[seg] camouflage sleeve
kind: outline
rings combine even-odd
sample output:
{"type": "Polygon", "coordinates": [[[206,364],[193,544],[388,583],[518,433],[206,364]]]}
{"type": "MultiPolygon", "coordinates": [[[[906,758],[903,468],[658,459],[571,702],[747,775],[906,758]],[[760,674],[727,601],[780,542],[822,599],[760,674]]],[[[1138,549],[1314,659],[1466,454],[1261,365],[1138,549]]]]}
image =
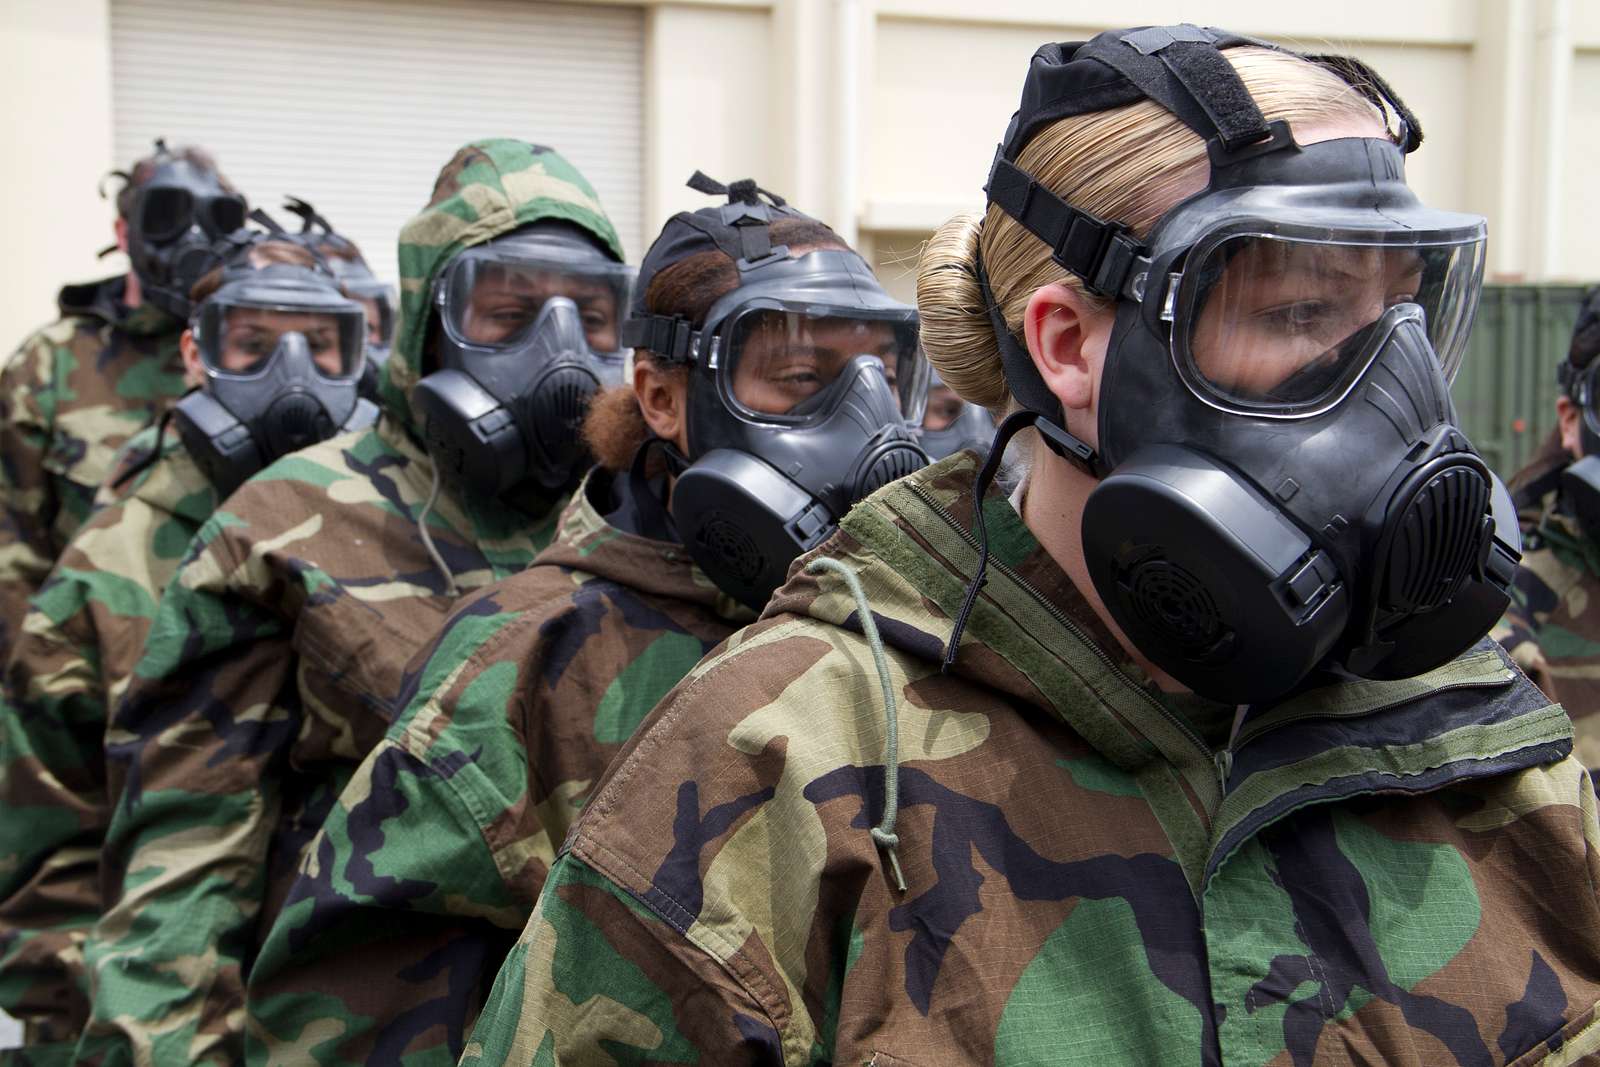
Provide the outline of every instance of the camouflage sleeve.
{"type": "Polygon", "coordinates": [[[522,937],[505,961],[461,1060],[463,1067],[588,1064],[606,1057],[621,1063],[697,1063],[770,1065],[811,1063],[810,1050],[779,1050],[777,1025],[732,975],[673,926],[599,873],[569,854],[557,859],[522,937]]]}
{"type": "Polygon", "coordinates": [[[106,1063],[238,1063],[243,1057],[243,969],[255,941],[254,923],[265,893],[282,808],[288,751],[300,728],[301,711],[286,607],[273,606],[283,593],[259,556],[234,548],[227,533],[237,520],[220,511],[203,527],[189,558],[163,593],[144,655],[115,713],[107,747],[109,792],[116,800],[102,860],[108,905],[86,948],[94,993],[89,1023],[78,1056],[106,1063]]]}
{"type": "MultiPolygon", "coordinates": [[[[83,964],[83,945],[100,911],[99,856],[108,818],[103,752],[106,719],[105,693],[99,672],[94,617],[87,607],[94,590],[84,575],[58,572],[35,597],[6,671],[7,700],[0,707],[0,822],[0,1007],[27,1024],[30,1043],[75,1042],[88,1017],[88,980],[83,964]]],[[[128,610],[153,610],[147,594],[144,604],[126,603],[128,610]]]]}
{"type": "Polygon", "coordinates": [[[491,640],[513,616],[495,613],[490,597],[478,597],[455,614],[425,658],[416,695],[383,741],[364,761],[330,812],[250,974],[247,1005],[248,1061],[263,1064],[455,1063],[492,975],[524,923],[554,849],[523,801],[527,792],[526,741],[514,727],[515,673],[491,640]]]}
{"type": "Polygon", "coordinates": [[[44,464],[50,448],[53,417],[52,372],[59,348],[47,330],[32,334],[11,356],[0,372],[0,662],[6,657],[27,609],[27,600],[47,577],[59,548],[52,527],[58,505],[44,464]]]}

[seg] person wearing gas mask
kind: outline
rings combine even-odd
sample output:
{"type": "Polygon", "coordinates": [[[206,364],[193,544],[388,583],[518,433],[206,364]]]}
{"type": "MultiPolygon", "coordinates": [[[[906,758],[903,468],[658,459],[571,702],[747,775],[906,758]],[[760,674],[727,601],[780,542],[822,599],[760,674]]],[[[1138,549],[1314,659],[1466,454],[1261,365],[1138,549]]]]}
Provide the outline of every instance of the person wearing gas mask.
{"type": "Polygon", "coordinates": [[[1600,290],[1599,286],[1585,295],[1564,362],[1558,367],[1557,430],[1564,463],[1537,454],[1513,481],[1523,522],[1524,553],[1512,592],[1512,602],[1493,633],[1514,659],[1551,699],[1559,701],[1573,720],[1576,755],[1592,773],[1600,768],[1600,673],[1593,668],[1600,660],[1600,551],[1600,379],[1596,378],[1600,352],[1600,290]]]}
{"type": "Polygon", "coordinates": [[[1483,220],[1426,208],[1404,183],[1403,153],[1418,143],[1417,124],[1371,68],[1343,57],[1305,57],[1217,30],[1177,26],[1121,30],[1037,51],[987,185],[988,211],[951,220],[929,242],[919,269],[920,340],[945,381],[967,401],[1008,411],[983,468],[965,451],[885,488],[855,508],[767,605],[761,620],[696,668],[645,721],[584,806],[481,1016],[462,1062],[949,1063],[1535,1063],[1555,1048],[1570,1063],[1600,1049],[1600,907],[1591,875],[1597,828],[1588,774],[1571,756],[1566,718],[1484,636],[1503,605],[1517,535],[1495,518],[1508,501],[1455,423],[1447,385],[1481,281],[1483,220]],[[1008,436],[1036,427],[1028,479],[1010,498],[991,487],[1008,436]]]}
{"type": "Polygon", "coordinates": [[[131,265],[126,275],[63,287],[58,298],[61,319],[26,338],[0,370],[0,543],[0,658],[8,653],[31,597],[46,577],[65,544],[90,513],[98,487],[112,471],[117,450],[138,431],[154,422],[185,389],[178,340],[188,314],[188,290],[202,273],[212,240],[243,225],[246,204],[204,149],[187,145],[171,149],[158,139],[154,153],[115,175],[125,183],[116,195],[115,246],[127,254],[131,265]]]}
{"type": "Polygon", "coordinates": [[[367,319],[366,359],[361,383],[362,395],[377,401],[379,383],[392,346],[395,323],[394,289],[376,277],[356,244],[338,231],[309,203],[299,198],[288,197],[284,208],[302,219],[302,230],[296,237],[315,249],[341,281],[345,292],[363,306],[367,319]]]}
{"type": "MultiPolygon", "coordinates": [[[[285,457],[249,479],[201,529],[157,609],[143,655],[114,715],[108,761],[118,792],[103,853],[110,899],[85,951],[94,986],[91,1016],[77,1055],[102,1062],[239,1062],[243,1057],[243,982],[308,843],[344,782],[385,730],[416,680],[405,664],[436,632],[459,595],[522,570],[548,541],[580,456],[535,451],[534,432],[577,439],[576,425],[527,425],[530,411],[569,410],[518,390],[551,370],[588,369],[590,390],[614,357],[629,278],[615,230],[583,176],[556,151],[512,139],[468,143],[443,167],[426,206],[401,232],[399,260],[406,272],[400,328],[382,383],[382,415],[372,430],[342,435],[285,457]],[[474,410],[499,450],[496,491],[461,478],[461,456],[436,450],[456,430],[420,401],[441,375],[462,395],[494,401],[474,410]]],[[[581,388],[560,403],[582,404],[581,388]]]]}
{"type": "Polygon", "coordinates": [[[0,1006],[26,1022],[28,1054],[41,1061],[70,1056],[89,1014],[82,945],[100,910],[99,849],[109,818],[104,740],[112,706],[127,682],[143,646],[154,608],[194,533],[233,487],[278,454],[371,422],[377,411],[354,395],[363,348],[363,311],[304,247],[256,233],[228,265],[209,272],[191,291],[196,310],[179,343],[191,391],[157,423],[131,439],[114,498],[98,509],[68,542],[49,580],[34,595],[5,671],[5,700],[0,705],[0,963],[0,1006]],[[301,418],[306,393],[318,411],[301,418]]]}
{"type": "Polygon", "coordinates": [[[525,571],[463,600],[432,649],[411,703],[357,772],[335,806],[252,971],[248,1001],[251,1063],[303,1058],[319,1064],[455,1062],[496,972],[531,910],[554,851],[586,796],[639,721],[698,660],[756,613],[804,547],[772,507],[803,496],[820,523],[805,539],[825,539],[851,502],[886,475],[924,462],[898,410],[925,382],[912,308],[889,299],[861,260],[828,227],[741,181],[728,188],[697,173],[690,185],[727,202],[670,218],[643,261],[624,335],[635,348],[631,383],[604,394],[586,419],[585,434],[600,461],[567,508],[555,542],[525,571]],[[712,508],[731,514],[773,559],[753,581],[734,569],[703,517],[712,508]]]}
{"type": "Polygon", "coordinates": [[[964,401],[936,372],[931,371],[928,394],[919,440],[931,459],[943,459],[963,449],[971,449],[985,457],[996,427],[993,417],[981,406],[964,401]]]}

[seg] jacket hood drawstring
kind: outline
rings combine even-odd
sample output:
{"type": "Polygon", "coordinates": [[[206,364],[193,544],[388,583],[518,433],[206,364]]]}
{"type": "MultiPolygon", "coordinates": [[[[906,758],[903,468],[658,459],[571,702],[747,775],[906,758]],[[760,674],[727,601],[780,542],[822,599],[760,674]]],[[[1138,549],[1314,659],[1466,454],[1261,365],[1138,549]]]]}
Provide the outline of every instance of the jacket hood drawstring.
{"type": "Polygon", "coordinates": [[[855,571],[837,559],[823,557],[812,560],[806,568],[809,573],[833,572],[843,579],[854,598],[863,633],[871,650],[882,690],[886,727],[884,759],[884,807],[880,822],[870,830],[871,837],[887,858],[897,891],[904,894],[907,890],[897,852],[899,838],[895,832],[898,804],[898,731],[897,706],[883,642],[876,625],[868,598],[855,571]]]}
{"type": "Polygon", "coordinates": [[[416,523],[420,537],[437,570],[445,580],[447,594],[454,599],[460,595],[459,588],[450,569],[437,548],[428,528],[427,519],[435,506],[441,492],[442,482],[440,469],[438,463],[433,463],[430,493],[417,518],[416,523]]]}

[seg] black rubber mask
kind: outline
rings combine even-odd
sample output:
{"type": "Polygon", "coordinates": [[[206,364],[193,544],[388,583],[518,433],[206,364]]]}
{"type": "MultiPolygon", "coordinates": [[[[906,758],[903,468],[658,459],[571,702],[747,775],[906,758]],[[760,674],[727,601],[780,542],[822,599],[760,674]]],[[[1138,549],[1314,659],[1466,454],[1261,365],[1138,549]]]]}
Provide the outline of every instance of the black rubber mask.
{"type": "Polygon", "coordinates": [[[495,497],[521,484],[532,484],[549,493],[573,489],[590,462],[579,431],[590,401],[601,387],[620,383],[623,360],[619,337],[633,272],[577,237],[556,233],[515,234],[462,252],[440,275],[434,296],[440,317],[440,369],[424,377],[415,388],[429,451],[448,478],[482,496],[495,497]]]}
{"type": "MultiPolygon", "coordinates": [[[[1384,138],[1351,138],[1298,146],[1283,123],[1265,123],[1219,50],[1244,40],[1193,26],[1105,34],[1078,50],[1052,45],[1034,59],[1122,72],[1137,95],[1152,94],[1209,140],[1210,188],[1169,210],[1144,242],[1061,201],[1014,166],[1016,139],[1002,146],[989,184],[991,199],[1053,245],[1057,261],[1117,306],[1100,389],[1097,451],[1063,431],[1061,409],[991,305],[1012,391],[1038,416],[1045,441],[1102,480],[1084,505],[1082,537],[1090,579],[1120,628],[1153,663],[1202,695],[1236,704],[1276,699],[1319,670],[1378,680],[1413,676],[1445,663],[1477,642],[1502,613],[1521,547],[1510,498],[1459,427],[1448,390],[1472,322],[1483,268],[1484,220],[1427,209],[1405,185],[1402,148],[1384,138]]],[[[1410,113],[1386,95],[1401,117],[1402,141],[1412,145],[1410,113]]],[[[1011,133],[1035,127],[1018,115],[1011,133]]]]}
{"type": "Polygon", "coordinates": [[[243,226],[248,212],[244,198],[224,188],[216,173],[169,153],[158,143],[158,163],[153,174],[139,186],[128,221],[128,256],[145,300],[182,319],[187,319],[191,311],[190,288],[217,263],[212,244],[243,226]]]}
{"type": "Polygon", "coordinates": [[[671,518],[697,564],[725,592],[758,612],[783,581],[793,560],[831,534],[850,505],[885,484],[927,464],[913,429],[926,396],[927,366],[916,340],[916,310],[889,298],[859,255],[843,249],[818,250],[793,258],[785,246],[771,246],[766,227],[772,218],[797,214],[776,197],[762,203],[752,182],[722,187],[697,174],[697,190],[730,193],[729,205],[678,216],[665,228],[641,268],[640,291],[658,269],[705,248],[720,248],[736,262],[741,284],[714,304],[699,328],[685,320],[649,314],[637,305],[624,334],[629,344],[647,349],[663,362],[689,363],[687,426],[688,445],[671,498],[671,518]]]}
{"type": "Polygon", "coordinates": [[[175,422],[188,451],[223,496],[277,458],[338,434],[372,424],[378,409],[356,395],[363,364],[365,319],[361,307],[339,293],[335,279],[313,269],[276,264],[255,271],[247,267],[231,269],[222,287],[199,307],[192,326],[206,374],[201,389],[185,396],[174,408],[175,422]]]}

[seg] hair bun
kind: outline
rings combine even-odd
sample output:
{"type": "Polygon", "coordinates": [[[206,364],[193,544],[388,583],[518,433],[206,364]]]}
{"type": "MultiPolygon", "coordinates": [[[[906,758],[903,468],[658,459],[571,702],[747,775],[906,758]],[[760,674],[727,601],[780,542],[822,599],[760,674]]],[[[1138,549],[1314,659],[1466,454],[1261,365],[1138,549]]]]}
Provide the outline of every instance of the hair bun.
{"type": "Polygon", "coordinates": [[[972,211],[948,219],[925,245],[918,263],[917,288],[921,346],[942,378],[963,400],[991,409],[1004,409],[1010,398],[1003,374],[1001,357],[976,274],[977,251],[984,216],[972,211]]]}

